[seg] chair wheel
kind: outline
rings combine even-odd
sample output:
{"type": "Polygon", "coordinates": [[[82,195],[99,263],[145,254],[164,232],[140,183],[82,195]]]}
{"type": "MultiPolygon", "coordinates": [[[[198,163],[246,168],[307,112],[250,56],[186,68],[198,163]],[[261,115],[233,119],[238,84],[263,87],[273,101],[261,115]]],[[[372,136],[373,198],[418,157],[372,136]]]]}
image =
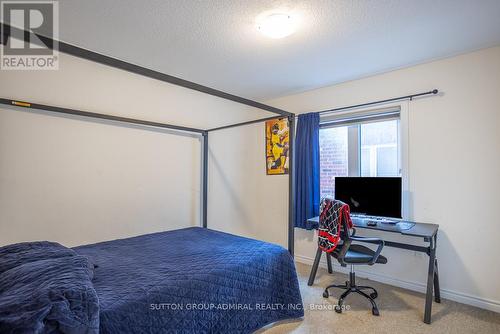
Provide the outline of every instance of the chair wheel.
{"type": "Polygon", "coordinates": [[[376,299],[378,296],[379,295],[375,292],[373,293],[371,293],[370,296],[372,299],[376,299]]]}
{"type": "Polygon", "coordinates": [[[379,316],[379,310],[376,308],[372,308],[372,314],[375,316],[379,316]]]}
{"type": "Polygon", "coordinates": [[[329,296],[329,295],[328,291],[324,291],[323,293],[323,297],[326,298],[330,297],[329,296]]]}
{"type": "Polygon", "coordinates": [[[336,305],[335,308],[335,312],[340,314],[341,312],[342,314],[342,307],[340,305],[336,305]]]}

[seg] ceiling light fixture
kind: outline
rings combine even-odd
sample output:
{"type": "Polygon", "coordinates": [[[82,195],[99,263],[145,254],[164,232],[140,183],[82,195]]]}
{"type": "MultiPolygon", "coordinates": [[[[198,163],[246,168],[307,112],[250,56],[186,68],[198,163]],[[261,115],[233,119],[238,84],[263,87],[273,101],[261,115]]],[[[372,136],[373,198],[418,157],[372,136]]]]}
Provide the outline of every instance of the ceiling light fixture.
{"type": "Polygon", "coordinates": [[[260,32],[269,37],[276,39],[283,38],[290,35],[295,32],[295,23],[293,19],[290,15],[286,14],[279,14],[275,13],[267,16],[262,19],[258,24],[258,28],[260,32]]]}

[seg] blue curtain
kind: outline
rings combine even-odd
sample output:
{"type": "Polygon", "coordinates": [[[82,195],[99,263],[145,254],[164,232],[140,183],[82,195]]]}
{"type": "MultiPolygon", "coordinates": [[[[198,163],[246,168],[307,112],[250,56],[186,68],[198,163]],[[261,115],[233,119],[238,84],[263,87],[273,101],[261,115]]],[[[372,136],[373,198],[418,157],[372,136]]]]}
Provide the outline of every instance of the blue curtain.
{"type": "Polygon", "coordinates": [[[295,180],[295,197],[294,220],[295,227],[310,229],[317,227],[307,223],[307,219],[314,217],[319,215],[320,190],[319,181],[319,113],[299,114],[297,125],[297,130],[294,150],[295,152],[294,170],[295,180]]]}

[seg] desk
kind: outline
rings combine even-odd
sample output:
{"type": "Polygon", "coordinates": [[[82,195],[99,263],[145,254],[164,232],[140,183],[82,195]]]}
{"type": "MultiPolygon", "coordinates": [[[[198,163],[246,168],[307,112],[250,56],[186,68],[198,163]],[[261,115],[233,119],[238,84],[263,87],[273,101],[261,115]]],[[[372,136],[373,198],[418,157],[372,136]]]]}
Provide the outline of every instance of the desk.
{"type": "MultiPolygon", "coordinates": [[[[385,241],[385,246],[426,253],[429,258],[424,319],[425,324],[431,324],[431,316],[433,293],[434,292],[435,302],[440,303],[440,294],[438,268],[438,264],[436,255],[437,232],[440,225],[434,224],[416,223],[410,228],[406,230],[399,230],[390,225],[379,223],[375,226],[367,226],[367,219],[357,218],[352,218],[353,224],[355,228],[368,229],[375,230],[383,232],[396,233],[403,235],[421,238],[430,245],[426,247],[413,244],[385,241]]],[[[318,247],[316,255],[310,275],[308,283],[309,286],[313,285],[322,253],[322,250],[318,247]]],[[[332,273],[331,255],[327,254],[328,273],[332,273]]],[[[308,222],[317,225],[319,221],[319,217],[315,217],[308,220],[308,222]]]]}

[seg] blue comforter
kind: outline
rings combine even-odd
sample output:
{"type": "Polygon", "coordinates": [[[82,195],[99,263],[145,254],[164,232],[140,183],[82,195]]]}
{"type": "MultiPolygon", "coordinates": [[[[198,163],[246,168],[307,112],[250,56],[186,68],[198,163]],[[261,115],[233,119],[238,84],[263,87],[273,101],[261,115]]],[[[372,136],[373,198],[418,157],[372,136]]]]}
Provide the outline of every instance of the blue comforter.
{"type": "MultiPolygon", "coordinates": [[[[86,257],[75,254],[71,256],[56,257],[32,261],[28,258],[19,257],[18,265],[0,274],[0,333],[33,333],[37,334],[48,333],[91,334],[99,334],[99,305],[98,298],[91,281],[93,268],[86,257]]],[[[47,251],[49,255],[56,256],[55,252],[47,251]]],[[[40,250],[47,247],[43,246],[35,249],[40,250]]],[[[8,263],[14,264],[15,260],[8,263]]]]}
{"type": "Polygon", "coordinates": [[[289,253],[280,246],[207,229],[195,227],[82,246],[74,248],[77,253],[88,256],[95,266],[93,284],[99,298],[101,333],[248,333],[279,320],[303,316],[302,302],[293,260],[289,253]]]}

